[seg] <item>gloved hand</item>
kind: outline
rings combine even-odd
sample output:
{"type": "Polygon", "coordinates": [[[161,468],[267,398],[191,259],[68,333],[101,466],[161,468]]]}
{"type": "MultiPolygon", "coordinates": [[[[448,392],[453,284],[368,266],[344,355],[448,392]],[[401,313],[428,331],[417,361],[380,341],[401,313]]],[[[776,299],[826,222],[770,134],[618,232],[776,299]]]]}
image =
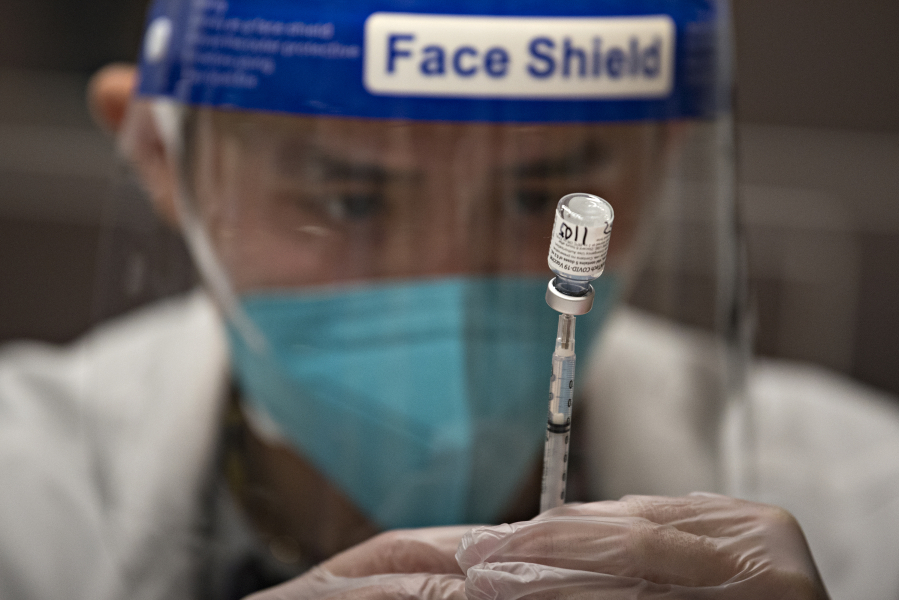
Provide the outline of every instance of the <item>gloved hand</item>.
{"type": "Polygon", "coordinates": [[[419,598],[431,600],[503,598],[696,599],[735,600],[827,600],[827,595],[797,522],[780,508],[708,494],[694,494],[681,498],[626,497],[619,501],[564,506],[547,512],[530,521],[492,527],[453,527],[389,532],[342,553],[299,578],[255,596],[253,600],[296,600],[308,598],[419,598]],[[452,551],[461,537],[454,559],[452,551]]]}
{"type": "Polygon", "coordinates": [[[253,595],[244,600],[326,600],[350,599],[379,600],[398,599],[465,600],[465,578],[454,555],[463,534],[470,530],[471,526],[459,526],[388,531],[335,556],[301,576],[278,586],[253,595]]]}
{"type": "Polygon", "coordinates": [[[824,600],[828,598],[799,525],[789,513],[776,507],[710,494],[693,494],[678,498],[627,496],[618,501],[565,506],[545,512],[531,521],[493,527],[475,528],[463,536],[456,557],[466,576],[466,591],[468,600],[534,598],[675,599],[756,600],[824,600]]]}

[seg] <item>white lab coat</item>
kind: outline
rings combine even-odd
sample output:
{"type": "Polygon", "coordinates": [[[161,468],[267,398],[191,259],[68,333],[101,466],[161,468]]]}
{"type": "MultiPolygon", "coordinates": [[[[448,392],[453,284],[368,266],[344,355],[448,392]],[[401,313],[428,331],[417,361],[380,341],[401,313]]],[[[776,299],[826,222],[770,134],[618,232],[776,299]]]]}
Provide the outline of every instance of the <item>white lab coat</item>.
{"type": "Polygon", "coordinates": [[[195,294],[186,299],[170,301],[103,326],[72,346],[61,350],[33,343],[10,344],[0,354],[0,596],[3,600],[108,599],[177,599],[193,597],[199,499],[210,467],[226,373],[226,347],[215,312],[204,295],[195,294]]]}
{"type": "MultiPolygon", "coordinates": [[[[105,325],[70,347],[59,349],[32,343],[13,344],[0,351],[0,599],[187,599],[195,593],[203,491],[208,486],[228,372],[226,344],[218,317],[208,298],[200,292],[170,300],[105,325]]],[[[833,600],[894,600],[899,594],[899,415],[893,399],[821,370],[760,361],[751,372],[749,394],[755,437],[752,460],[758,479],[752,495],[791,509],[803,526],[833,600]]],[[[719,446],[703,432],[711,431],[702,404],[708,361],[715,360],[701,336],[632,311],[619,311],[606,328],[604,350],[587,369],[593,394],[583,413],[589,426],[588,464],[607,494],[639,493],[678,494],[697,489],[715,489],[719,446]],[[634,398],[656,398],[654,402],[634,403],[634,398]]]]}

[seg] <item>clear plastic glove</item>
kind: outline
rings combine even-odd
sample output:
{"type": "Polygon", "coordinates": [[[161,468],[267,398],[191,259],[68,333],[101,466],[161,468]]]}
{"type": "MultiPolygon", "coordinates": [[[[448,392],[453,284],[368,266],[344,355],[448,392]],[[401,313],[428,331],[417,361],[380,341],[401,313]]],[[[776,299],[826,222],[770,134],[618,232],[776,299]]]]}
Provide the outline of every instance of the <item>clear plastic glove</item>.
{"type": "Polygon", "coordinates": [[[545,513],[530,521],[492,527],[454,527],[396,531],[383,534],[340,554],[301,577],[253,596],[252,600],[352,599],[411,598],[433,600],[545,598],[604,599],[827,600],[827,595],[798,524],[789,513],[779,508],[708,494],[695,494],[677,498],[630,496],[618,501],[565,506],[545,513]]]}
{"type": "Polygon", "coordinates": [[[470,526],[402,530],[386,532],[335,556],[301,576],[278,586],[251,596],[245,600],[331,600],[346,599],[382,600],[392,599],[465,600],[465,578],[454,556],[462,535],[470,530],[470,526]]]}
{"type": "Polygon", "coordinates": [[[789,513],[779,508],[710,494],[693,494],[676,498],[628,496],[619,501],[564,506],[542,514],[532,521],[474,529],[464,535],[456,556],[466,576],[466,591],[468,600],[529,598],[676,599],[757,600],[824,600],[828,597],[799,526],[789,513]]]}

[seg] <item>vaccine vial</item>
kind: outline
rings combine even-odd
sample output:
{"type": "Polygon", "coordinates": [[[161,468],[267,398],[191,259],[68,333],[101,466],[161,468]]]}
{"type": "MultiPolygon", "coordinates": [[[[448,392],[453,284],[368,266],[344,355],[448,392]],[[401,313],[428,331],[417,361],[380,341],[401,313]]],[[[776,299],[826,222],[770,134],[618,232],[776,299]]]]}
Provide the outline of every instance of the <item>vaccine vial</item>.
{"type": "Polygon", "coordinates": [[[556,277],[553,281],[554,290],[561,295],[576,298],[586,296],[591,290],[590,282],[598,278],[604,270],[614,216],[614,212],[610,204],[601,197],[585,193],[573,193],[565,196],[558,203],[548,257],[548,265],[556,277]]]}

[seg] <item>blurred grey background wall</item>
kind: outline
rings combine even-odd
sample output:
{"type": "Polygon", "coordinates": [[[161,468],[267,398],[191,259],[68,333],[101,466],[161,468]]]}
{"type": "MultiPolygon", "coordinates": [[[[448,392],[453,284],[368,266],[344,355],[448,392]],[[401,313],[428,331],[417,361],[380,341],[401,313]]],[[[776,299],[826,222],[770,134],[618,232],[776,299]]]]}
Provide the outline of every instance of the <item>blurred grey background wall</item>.
{"type": "MultiPolygon", "coordinates": [[[[759,354],[811,361],[842,371],[875,386],[899,393],[899,156],[899,3],[895,0],[733,0],[736,35],[739,199],[745,217],[753,298],[758,317],[756,348],[759,354]]],[[[145,0],[4,0],[0,5],[0,340],[27,337],[63,343],[86,330],[94,319],[95,275],[103,213],[114,165],[112,139],[94,128],[83,102],[88,74],[110,61],[132,59],[137,54],[145,0]]]]}
{"type": "Polygon", "coordinates": [[[92,322],[92,304],[103,209],[114,164],[112,140],[94,127],[85,105],[85,88],[89,74],[110,61],[131,59],[136,55],[143,22],[145,1],[115,0],[3,0],[0,4],[0,340],[25,337],[57,342],[70,340],[86,330],[92,322]]]}
{"type": "Polygon", "coordinates": [[[756,350],[763,354],[813,361],[840,370],[875,386],[899,392],[899,123],[899,3],[894,0],[734,0],[734,17],[736,33],[739,197],[746,223],[751,280],[758,316],[756,350]]]}

